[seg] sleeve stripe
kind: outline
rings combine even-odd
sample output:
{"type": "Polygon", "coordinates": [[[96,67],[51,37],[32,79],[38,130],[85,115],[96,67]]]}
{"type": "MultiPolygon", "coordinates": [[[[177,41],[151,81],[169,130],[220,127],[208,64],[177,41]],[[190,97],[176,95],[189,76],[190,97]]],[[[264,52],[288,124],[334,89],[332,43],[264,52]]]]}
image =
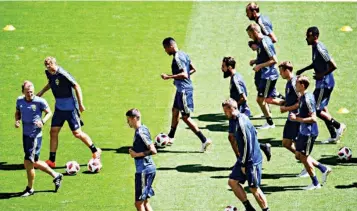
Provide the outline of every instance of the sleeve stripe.
{"type": "Polygon", "coordinates": [[[147,147],[150,145],[150,142],[145,134],[139,131],[139,134],[143,141],[147,147]]]}
{"type": "Polygon", "coordinates": [[[235,85],[239,94],[243,94],[242,90],[239,83],[237,78],[235,76],[233,79],[233,82],[235,85]]]}
{"type": "Polygon", "coordinates": [[[330,57],[327,50],[323,48],[322,47],[321,45],[317,44],[317,49],[320,54],[326,62],[330,61],[330,57]]]}
{"type": "Polygon", "coordinates": [[[176,53],[174,59],[175,57],[175,60],[180,70],[184,70],[185,72],[184,67],[181,62],[179,57],[178,53],[176,53]]]}
{"type": "Polygon", "coordinates": [[[76,82],[74,78],[67,72],[63,70],[60,70],[60,73],[64,76],[74,85],[76,84],[76,82]]]}
{"type": "Polygon", "coordinates": [[[262,31],[264,34],[265,35],[269,35],[269,33],[262,21],[260,17],[258,20],[259,27],[260,26],[262,31]]]}
{"type": "Polygon", "coordinates": [[[297,96],[299,96],[299,93],[296,89],[296,82],[297,78],[295,76],[292,80],[292,86],[297,96]]]}
{"type": "Polygon", "coordinates": [[[262,41],[264,48],[267,53],[269,57],[273,57],[274,56],[272,51],[270,49],[265,40],[264,38],[262,41]]]}
{"type": "Polygon", "coordinates": [[[245,127],[242,120],[240,120],[240,116],[238,120],[239,122],[239,126],[241,129],[243,135],[244,149],[243,155],[242,158],[242,164],[244,164],[246,160],[247,152],[247,139],[246,134],[245,127]]]}
{"type": "Polygon", "coordinates": [[[306,104],[308,109],[310,113],[313,113],[315,111],[313,109],[311,100],[309,96],[307,95],[305,98],[306,104]]]}

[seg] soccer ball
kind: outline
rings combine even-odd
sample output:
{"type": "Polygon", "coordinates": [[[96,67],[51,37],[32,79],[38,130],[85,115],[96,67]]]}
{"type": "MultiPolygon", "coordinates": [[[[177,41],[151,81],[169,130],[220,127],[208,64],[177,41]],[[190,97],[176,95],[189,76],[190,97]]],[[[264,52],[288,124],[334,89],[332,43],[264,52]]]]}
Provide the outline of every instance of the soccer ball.
{"type": "Polygon", "coordinates": [[[97,173],[100,172],[100,171],[102,167],[101,161],[100,160],[96,158],[91,158],[93,159],[90,159],[87,166],[89,171],[93,173],[97,173]]]}
{"type": "Polygon", "coordinates": [[[352,150],[350,148],[346,147],[342,147],[342,149],[341,147],[338,153],[338,159],[342,161],[347,161],[351,160],[352,156],[352,150]]]}
{"type": "Polygon", "coordinates": [[[230,205],[228,206],[223,210],[226,211],[238,211],[238,209],[234,206],[230,205]]]}
{"type": "Polygon", "coordinates": [[[75,161],[70,161],[66,163],[66,173],[69,175],[76,175],[76,174],[80,169],[80,165],[75,161]]]}
{"type": "Polygon", "coordinates": [[[165,133],[162,133],[158,134],[155,138],[155,145],[159,147],[165,147],[169,141],[169,139],[168,135],[164,134],[165,133]]]}

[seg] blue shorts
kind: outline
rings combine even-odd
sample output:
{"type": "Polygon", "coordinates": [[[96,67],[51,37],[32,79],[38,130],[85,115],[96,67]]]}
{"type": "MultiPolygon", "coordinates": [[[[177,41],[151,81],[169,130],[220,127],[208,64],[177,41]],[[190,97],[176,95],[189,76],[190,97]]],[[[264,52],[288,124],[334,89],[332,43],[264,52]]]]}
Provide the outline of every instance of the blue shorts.
{"type": "Polygon", "coordinates": [[[316,88],[313,93],[315,98],[316,104],[316,109],[319,110],[323,110],[328,105],[333,88],[316,88]]]}
{"type": "Polygon", "coordinates": [[[262,163],[256,165],[250,166],[248,166],[245,168],[246,174],[243,174],[242,169],[241,171],[241,166],[237,161],[232,171],[230,175],[229,174],[229,179],[231,179],[239,181],[239,183],[244,184],[247,179],[248,181],[248,186],[252,188],[255,188],[260,187],[261,182],[262,168],[262,163]]]}
{"type": "Polygon", "coordinates": [[[193,112],[194,108],[193,95],[193,91],[185,91],[181,92],[176,92],[174,100],[173,108],[175,108],[179,110],[181,112],[182,116],[190,116],[190,113],[193,112]]]}
{"type": "Polygon", "coordinates": [[[51,127],[61,127],[63,126],[65,121],[67,121],[71,131],[74,131],[80,128],[84,125],[81,119],[80,118],[79,112],[77,110],[69,111],[63,111],[56,109],[52,118],[51,127]]]}
{"type": "Polygon", "coordinates": [[[263,98],[273,97],[274,93],[275,87],[277,80],[261,79],[260,79],[258,91],[258,97],[265,97],[263,98]]]}
{"type": "Polygon", "coordinates": [[[299,133],[297,139],[295,143],[296,151],[297,151],[307,156],[310,154],[313,148],[314,143],[317,137],[318,136],[309,136],[303,135],[299,133]]]}
{"type": "Polygon", "coordinates": [[[249,118],[251,114],[250,109],[247,104],[246,102],[240,105],[238,105],[240,113],[244,114],[249,118]]]}
{"type": "Polygon", "coordinates": [[[286,121],[283,132],[283,139],[288,139],[294,141],[296,140],[299,132],[300,124],[299,122],[287,120],[286,121]]]}
{"type": "Polygon", "coordinates": [[[24,160],[28,160],[32,162],[33,163],[38,161],[39,159],[41,146],[42,144],[42,136],[33,138],[29,137],[30,136],[23,135],[23,148],[25,156],[24,155],[24,160]]]}
{"type": "Polygon", "coordinates": [[[154,191],[152,187],[153,182],[156,174],[155,172],[151,173],[146,173],[142,172],[144,173],[136,173],[135,176],[135,201],[144,201],[149,198],[155,195],[154,191]]]}

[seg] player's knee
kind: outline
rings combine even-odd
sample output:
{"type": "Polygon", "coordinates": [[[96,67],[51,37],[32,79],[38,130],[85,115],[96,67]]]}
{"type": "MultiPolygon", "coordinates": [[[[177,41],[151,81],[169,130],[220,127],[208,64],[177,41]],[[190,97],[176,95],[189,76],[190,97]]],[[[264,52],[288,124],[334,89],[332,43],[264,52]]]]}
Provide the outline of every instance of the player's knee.
{"type": "Polygon", "coordinates": [[[269,97],[270,98],[265,98],[265,102],[269,104],[272,104],[273,102],[273,98],[269,97]]]}
{"type": "Polygon", "coordinates": [[[72,134],[73,134],[75,138],[81,139],[83,135],[83,132],[81,131],[73,131],[72,134]]]}
{"type": "Polygon", "coordinates": [[[292,144],[291,142],[285,139],[283,139],[282,143],[283,147],[288,148],[290,148],[292,144]]]}
{"type": "Polygon", "coordinates": [[[262,103],[263,103],[265,98],[261,97],[257,97],[257,100],[256,98],[257,103],[261,104],[262,103]]]}
{"type": "Polygon", "coordinates": [[[182,118],[185,123],[187,123],[188,122],[190,117],[188,116],[190,115],[183,115],[182,118]]]}
{"type": "Polygon", "coordinates": [[[236,180],[230,179],[228,181],[228,185],[231,187],[235,186],[238,182],[236,180]]]}
{"type": "Polygon", "coordinates": [[[140,210],[141,207],[143,203],[142,201],[136,201],[134,204],[137,209],[140,210]]]}
{"type": "Polygon", "coordinates": [[[295,154],[295,158],[296,160],[300,160],[300,156],[299,152],[296,152],[295,154]]]}
{"type": "Polygon", "coordinates": [[[256,194],[258,189],[257,187],[249,187],[250,190],[252,194],[256,194]]]}

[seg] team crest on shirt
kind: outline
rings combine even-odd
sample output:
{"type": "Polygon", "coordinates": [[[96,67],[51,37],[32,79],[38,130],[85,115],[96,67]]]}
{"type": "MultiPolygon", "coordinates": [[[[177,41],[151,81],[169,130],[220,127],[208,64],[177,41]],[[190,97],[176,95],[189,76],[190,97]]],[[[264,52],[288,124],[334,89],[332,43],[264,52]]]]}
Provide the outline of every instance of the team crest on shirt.
{"type": "Polygon", "coordinates": [[[257,51],[259,55],[261,52],[261,48],[258,48],[257,51]]]}
{"type": "Polygon", "coordinates": [[[59,84],[59,79],[56,79],[55,82],[58,87],[59,84]]]}
{"type": "Polygon", "coordinates": [[[287,93],[290,93],[290,88],[288,86],[287,91],[287,93]]]}
{"type": "Polygon", "coordinates": [[[36,111],[36,105],[32,104],[34,105],[31,105],[32,110],[35,111],[36,111]]]}

